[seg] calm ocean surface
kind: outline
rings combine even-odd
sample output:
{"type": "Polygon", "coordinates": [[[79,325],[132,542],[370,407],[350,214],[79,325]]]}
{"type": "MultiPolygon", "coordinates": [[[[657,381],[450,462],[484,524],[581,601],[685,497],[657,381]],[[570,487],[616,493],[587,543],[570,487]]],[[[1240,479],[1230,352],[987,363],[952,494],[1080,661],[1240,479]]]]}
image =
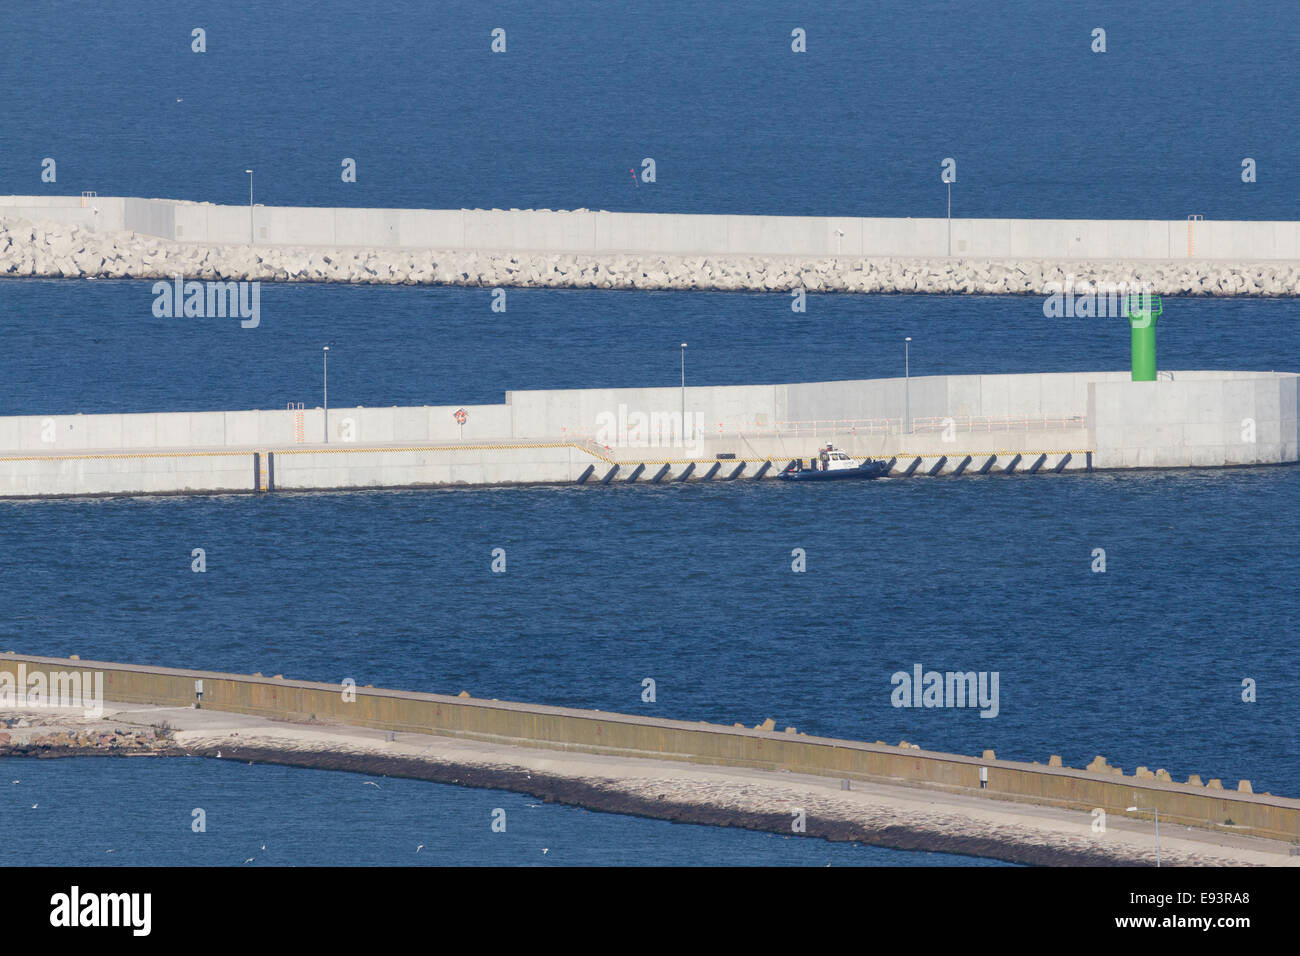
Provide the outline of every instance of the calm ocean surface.
{"type": "Polygon", "coordinates": [[[381,866],[1001,866],[997,861],[948,854],[912,852],[727,828],[698,826],[585,811],[510,792],[463,788],[411,780],[203,759],[97,759],[44,760],[17,757],[0,763],[0,865],[135,866],[172,865],[381,866]],[[505,833],[490,830],[495,809],[505,810],[505,833]],[[195,808],[204,810],[206,832],[192,832],[195,808]],[[111,793],[112,826],[104,825],[105,797],[111,793]]]}
{"type": "Polygon", "coordinates": [[[255,170],[256,201],[274,205],[549,208],[806,215],[943,216],[946,202],[939,162],[957,159],[952,214],[965,217],[1296,219],[1300,200],[1292,185],[1299,135],[1294,119],[1300,76],[1288,67],[1300,49],[1300,20],[1293,0],[1066,3],[1056,0],[861,2],[718,4],[672,0],[643,5],[571,0],[559,4],[322,0],[306,5],[182,0],[165,4],[53,0],[39,4],[6,3],[0,11],[1,183],[7,192],[159,196],[238,204],[248,201],[247,167],[255,170]],[[629,171],[648,157],[656,161],[657,182],[638,186],[629,171]],[[506,29],[507,53],[490,53],[491,31],[506,29]],[[191,53],[191,30],[206,29],[207,53],[191,53]],[[1258,182],[1241,183],[1241,161],[1256,159],[1258,182]],[[44,157],[57,160],[57,183],[39,179],[44,157]],[[342,159],[357,160],[357,183],[341,182],[342,159]],[[1091,53],[1092,30],[1106,29],[1107,53],[1091,53]],[[806,30],[807,53],[791,52],[793,29],[806,30]]]}
{"type": "MultiPolygon", "coordinates": [[[[501,403],[507,390],[559,388],[677,386],[680,380],[680,342],[687,341],[686,384],[722,385],[903,376],[903,337],[911,335],[910,370],[913,375],[1128,369],[1130,331],[1124,318],[1046,318],[1041,296],[809,295],[806,314],[792,313],[789,294],[509,289],[506,313],[491,312],[491,289],[283,284],[262,284],[260,326],[243,330],[238,319],[156,318],[151,281],[0,280],[0,415],[284,408],[289,401],[321,405],[322,344],[330,343],[330,407],[501,403]]],[[[1293,370],[1300,366],[1300,306],[1295,299],[1166,298],[1157,329],[1161,368],[1293,370]]]]}
{"type": "MultiPolygon", "coordinates": [[[[1300,684],[1294,651],[1298,468],[839,485],[480,490],[0,503],[0,650],[287,675],[754,725],[766,717],[814,733],[1043,761],[1053,752],[1079,767],[1099,753],[1130,771],[1139,764],[1300,796],[1300,684]],[[890,674],[914,665],[1000,672],[1000,713],[892,708],[890,674]],[[792,548],[808,551],[808,573],[790,573],[792,548]],[[488,572],[494,547],[508,553],[507,574],[488,572]],[[207,573],[189,571],[193,547],[207,549],[207,573]],[[1107,573],[1089,572],[1093,548],[1107,550],[1107,573]],[[641,703],[642,678],[657,680],[658,702],[641,703]],[[1240,702],[1242,679],[1258,682],[1258,703],[1240,702]]],[[[1292,4],[1008,4],[764,5],[761,12],[669,3],[649,7],[319,3],[309,15],[254,3],[6,6],[0,13],[0,190],[16,193],[98,192],[244,202],[250,165],[262,203],[376,206],[597,208],[655,211],[932,216],[944,211],[939,160],[958,158],[955,216],[1300,218],[1300,200],[1286,180],[1296,151],[1298,17],[1292,4]],[[655,157],[659,182],[634,187],[628,168],[655,157]],[[487,52],[492,27],[508,29],[508,54],[487,52]],[[1108,54],[1088,52],[1092,27],[1108,29],[1108,54]],[[208,30],[208,54],[188,52],[192,27],[208,30]],[[358,159],[359,182],[339,181],[342,157],[358,159]],[[58,183],[38,181],[44,156],[58,159],[58,183]],[[808,54],[789,52],[793,27],[808,30],[808,54]],[[1242,157],[1258,160],[1259,182],[1240,183],[1242,157]]],[[[688,341],[688,384],[780,382],[900,375],[903,336],[911,335],[913,375],[1126,368],[1128,336],[1122,320],[1044,318],[1041,299],[1010,297],[813,296],[797,316],[787,296],[510,290],[506,314],[491,313],[488,290],[263,285],[262,323],[154,318],[150,282],[0,281],[0,415],[259,408],[320,404],[320,345],[331,342],[331,406],[499,402],[507,389],[676,384],[679,342],[688,341]]],[[[0,863],[426,863],[932,863],[955,860],[526,805],[528,797],[390,780],[381,794],[354,775],[185,761],[7,761],[0,863]],[[486,813],[513,807],[508,838],[490,833],[486,813]],[[128,809],[107,827],[99,814],[106,791],[128,809]],[[192,806],[210,810],[206,836],[187,829],[192,806]],[[54,849],[43,842],[57,828],[82,835],[54,849]],[[341,861],[325,843],[370,847],[341,861]],[[313,838],[322,817],[342,838],[313,838]]],[[[1296,301],[1167,299],[1159,327],[1163,368],[1297,369],[1296,301]]]]}

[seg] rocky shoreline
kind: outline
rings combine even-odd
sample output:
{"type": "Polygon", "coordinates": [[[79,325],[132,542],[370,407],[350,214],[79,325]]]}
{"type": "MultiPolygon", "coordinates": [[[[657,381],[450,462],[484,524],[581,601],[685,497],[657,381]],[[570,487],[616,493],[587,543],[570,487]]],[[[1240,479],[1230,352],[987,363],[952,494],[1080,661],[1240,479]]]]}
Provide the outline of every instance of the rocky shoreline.
{"type": "Polygon", "coordinates": [[[1300,297],[1300,262],[1286,261],[984,259],[749,256],[699,256],[494,253],[460,250],[345,248],[192,244],[127,232],[108,232],[54,223],[0,217],[0,278],[172,279],[178,276],[193,280],[297,282],[495,287],[786,292],[801,289],[808,292],[1050,295],[1072,285],[1077,295],[1089,289],[1142,286],[1159,295],[1300,297]]]}
{"type": "Polygon", "coordinates": [[[40,713],[30,713],[0,717],[0,756],[50,757],[67,756],[138,756],[143,755],[166,756],[182,754],[183,750],[176,746],[171,726],[164,722],[146,727],[129,726],[124,730],[122,722],[90,719],[74,722],[65,717],[40,713]]]}

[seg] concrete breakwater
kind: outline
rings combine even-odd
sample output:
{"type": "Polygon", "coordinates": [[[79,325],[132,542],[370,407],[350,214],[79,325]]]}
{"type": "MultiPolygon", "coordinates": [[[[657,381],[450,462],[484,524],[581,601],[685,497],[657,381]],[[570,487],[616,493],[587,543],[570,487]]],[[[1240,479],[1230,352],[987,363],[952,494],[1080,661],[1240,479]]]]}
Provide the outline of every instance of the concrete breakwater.
{"type": "Polygon", "coordinates": [[[256,281],[495,287],[781,292],[906,293],[1051,295],[1072,287],[1077,295],[1138,286],[1160,295],[1251,296],[1300,296],[1300,261],[1184,258],[1166,259],[975,258],[966,253],[953,257],[857,255],[717,254],[516,251],[479,249],[434,249],[418,247],[248,244],[183,241],[77,224],[0,218],[0,277],[34,277],[159,280],[256,281]]]}
{"type": "Polygon", "coordinates": [[[587,484],[772,479],[792,458],[811,458],[829,440],[856,458],[896,459],[891,477],[1017,473],[1047,474],[1088,468],[1209,467],[1295,463],[1300,456],[1300,394],[1295,373],[1235,371],[1164,371],[1156,382],[1132,382],[1128,372],[948,376],[743,386],[512,391],[497,405],[329,409],[291,408],[255,411],[0,417],[0,497],[330,489],[577,482],[587,484]]]}
{"type": "MultiPolygon", "coordinates": [[[[662,820],[740,828],[792,835],[792,809],[803,811],[803,836],[907,850],[959,853],[1031,865],[1155,865],[1154,844],[1145,821],[1109,817],[1106,832],[1096,832],[1094,813],[982,798],[895,783],[853,781],[846,789],[843,779],[639,757],[588,754],[416,733],[384,731],[333,723],[264,718],[213,710],[106,702],[104,716],[97,721],[67,709],[11,709],[12,741],[0,733],[0,757],[192,757],[329,770],[525,793],[542,801],[662,820]]],[[[1162,866],[1295,865],[1291,844],[1266,838],[1191,828],[1161,835],[1162,866]]]]}
{"type": "MultiPolygon", "coordinates": [[[[116,724],[113,712],[123,704],[157,733],[144,739],[164,738],[184,749],[236,747],[229,757],[294,763],[335,756],[339,769],[364,769],[347,761],[360,753],[397,758],[438,750],[438,756],[475,753],[478,766],[507,763],[486,756],[483,748],[511,748],[510,764],[528,763],[530,752],[553,774],[612,781],[599,765],[627,767],[626,761],[656,760],[661,774],[683,776],[703,767],[721,784],[701,802],[723,809],[753,780],[788,786],[795,774],[810,778],[822,792],[860,793],[878,785],[924,791],[930,804],[950,795],[978,808],[970,816],[1004,812],[1012,804],[1081,811],[1073,852],[1103,856],[1110,850],[1091,825],[1097,809],[1121,821],[1127,806],[1154,807],[1170,823],[1294,844],[1300,836],[1300,800],[1253,792],[1248,780],[1229,791],[1218,779],[1175,782],[1168,772],[1140,767],[1130,776],[1098,756],[1084,769],[1065,767],[1055,754],[1045,764],[1000,759],[988,749],[978,757],[928,751],[906,741],[894,745],[817,737],[766,719],[752,727],[657,718],[439,694],[248,675],[0,653],[0,680],[11,688],[7,707],[51,710],[59,705],[49,688],[74,684],[103,686],[103,715],[116,724]],[[38,674],[45,678],[39,699],[29,690],[38,674]],[[266,740],[277,729],[291,746],[266,740]],[[405,747],[394,738],[400,733],[419,742],[405,747]],[[165,709],[145,715],[139,705],[165,709]],[[231,714],[259,719],[233,722],[231,714]]],[[[68,734],[53,740],[45,727],[14,733],[9,747],[76,747],[86,735],[68,734]]],[[[767,801],[767,814],[789,832],[789,809],[767,801]]],[[[1274,863],[1288,862],[1286,846],[1273,845],[1274,863]]]]}

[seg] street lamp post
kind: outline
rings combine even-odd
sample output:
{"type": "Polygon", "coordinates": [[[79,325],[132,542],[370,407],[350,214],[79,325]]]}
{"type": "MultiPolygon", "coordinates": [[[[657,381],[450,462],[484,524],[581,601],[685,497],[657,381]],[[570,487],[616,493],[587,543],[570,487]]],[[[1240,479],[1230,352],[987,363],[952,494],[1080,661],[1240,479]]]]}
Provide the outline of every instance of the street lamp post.
{"type": "Polygon", "coordinates": [[[1139,812],[1152,812],[1154,815],[1157,867],[1161,866],[1160,853],[1158,819],[1158,808],[1141,808],[1134,806],[1126,809],[1128,813],[1139,812]]]}
{"type": "Polygon", "coordinates": [[[904,424],[905,432],[911,434],[910,406],[910,345],[911,337],[905,337],[905,420],[904,424]]]}
{"type": "Polygon", "coordinates": [[[685,416],[685,350],[688,344],[684,342],[681,345],[681,433],[683,442],[685,442],[686,421],[685,416]]]}
{"type": "Polygon", "coordinates": [[[254,244],[254,215],[253,192],[253,169],[246,169],[245,172],[249,175],[250,197],[250,245],[254,244]]]}
{"type": "Polygon", "coordinates": [[[323,346],[323,400],[324,422],[324,442],[328,444],[328,357],[329,345],[323,346]]]}

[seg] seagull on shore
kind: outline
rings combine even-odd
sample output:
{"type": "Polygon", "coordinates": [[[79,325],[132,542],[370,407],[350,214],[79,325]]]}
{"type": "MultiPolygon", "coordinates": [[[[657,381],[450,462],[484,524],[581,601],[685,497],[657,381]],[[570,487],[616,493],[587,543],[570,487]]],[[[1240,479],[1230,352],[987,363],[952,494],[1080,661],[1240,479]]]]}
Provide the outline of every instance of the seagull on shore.
{"type": "Polygon", "coordinates": [[[421,852],[425,845],[421,844],[419,845],[418,845],[415,852],[417,853],[421,852]]]}
{"type": "Polygon", "coordinates": [[[378,784],[371,781],[365,781],[362,785],[371,785],[376,787],[382,790],[383,788],[378,784]]]}
{"type": "Polygon", "coordinates": [[[33,804],[31,808],[32,809],[36,809],[38,808],[38,804],[33,804]]]}
{"type": "Polygon", "coordinates": [[[543,854],[545,855],[549,852],[549,848],[543,848],[543,854]]]}
{"type": "Polygon", "coordinates": [[[250,857],[243,862],[246,864],[253,862],[255,858],[250,857]]]}

